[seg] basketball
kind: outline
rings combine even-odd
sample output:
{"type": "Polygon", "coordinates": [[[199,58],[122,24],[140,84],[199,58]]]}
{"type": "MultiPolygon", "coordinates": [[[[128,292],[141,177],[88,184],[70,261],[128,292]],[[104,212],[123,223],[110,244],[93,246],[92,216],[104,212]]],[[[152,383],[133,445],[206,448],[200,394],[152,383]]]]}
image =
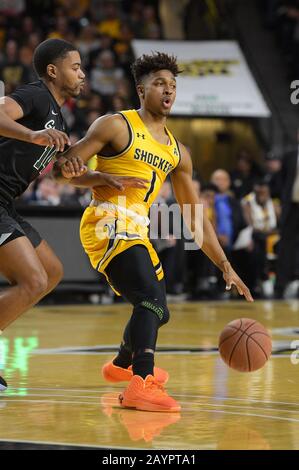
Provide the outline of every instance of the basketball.
{"type": "Polygon", "coordinates": [[[271,355],[272,345],[270,334],[264,326],[255,320],[247,318],[241,318],[228,323],[222,331],[219,338],[219,350],[222,360],[230,367],[241,372],[250,372],[255,371],[263,367],[271,355]]]}

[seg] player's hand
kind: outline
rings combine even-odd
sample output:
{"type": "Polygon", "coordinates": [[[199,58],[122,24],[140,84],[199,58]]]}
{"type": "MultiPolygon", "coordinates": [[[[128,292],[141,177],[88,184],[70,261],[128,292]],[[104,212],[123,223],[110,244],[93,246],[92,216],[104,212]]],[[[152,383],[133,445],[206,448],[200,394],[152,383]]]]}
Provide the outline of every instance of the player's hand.
{"type": "Polygon", "coordinates": [[[70,139],[65,133],[55,129],[48,128],[43,130],[37,131],[31,131],[29,135],[29,142],[38,145],[44,146],[55,147],[58,152],[63,152],[65,145],[71,145],[70,139]]]}
{"type": "Polygon", "coordinates": [[[223,277],[226,283],[226,290],[230,290],[233,284],[234,285],[235,285],[240,295],[243,295],[248,302],[253,302],[254,300],[249,289],[248,288],[240,278],[234,270],[228,261],[223,262],[223,277]]]}
{"type": "Polygon", "coordinates": [[[76,156],[66,159],[65,157],[61,157],[58,161],[58,165],[60,162],[60,167],[62,176],[67,179],[70,179],[75,177],[79,177],[86,173],[87,171],[87,167],[84,163],[80,157],[76,156]]]}
{"type": "Polygon", "coordinates": [[[136,177],[122,176],[117,176],[106,173],[101,173],[101,181],[102,179],[101,185],[104,186],[108,186],[122,191],[126,188],[131,187],[140,189],[147,188],[149,183],[149,181],[145,179],[136,177]]]}

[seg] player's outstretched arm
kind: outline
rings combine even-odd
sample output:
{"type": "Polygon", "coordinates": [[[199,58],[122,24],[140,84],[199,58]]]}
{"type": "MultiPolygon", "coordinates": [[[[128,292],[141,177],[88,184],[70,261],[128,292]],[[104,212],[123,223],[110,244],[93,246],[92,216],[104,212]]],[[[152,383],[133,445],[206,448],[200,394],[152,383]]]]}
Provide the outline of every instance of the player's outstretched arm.
{"type": "Polygon", "coordinates": [[[127,133],[127,127],[122,117],[117,114],[112,116],[105,116],[97,119],[90,127],[87,132],[86,136],[71,147],[58,158],[53,167],[53,175],[56,180],[61,183],[69,183],[78,187],[87,187],[91,188],[102,185],[113,187],[122,191],[127,187],[145,188],[149,181],[141,178],[113,175],[96,171],[88,170],[86,164],[91,157],[100,152],[105,145],[112,143],[115,138],[123,133],[127,133]]]}
{"type": "Polygon", "coordinates": [[[203,219],[200,225],[196,219],[196,205],[202,204],[194,188],[192,182],[192,162],[189,154],[184,146],[180,143],[181,161],[177,168],[172,172],[171,177],[174,192],[176,199],[180,206],[184,215],[184,205],[189,205],[191,215],[190,220],[184,218],[187,225],[196,242],[203,251],[222,272],[228,291],[233,283],[236,286],[240,295],[244,295],[247,301],[253,301],[250,291],[233,269],[226,256],[218,240],[213,227],[209,220],[205,211],[202,211],[203,219]]]}
{"type": "Polygon", "coordinates": [[[34,131],[14,121],[21,119],[24,115],[22,108],[15,100],[9,97],[5,97],[1,99],[0,106],[0,135],[4,137],[11,138],[42,146],[56,147],[57,151],[63,151],[66,144],[70,144],[68,136],[63,132],[51,128],[38,131],[34,131]]]}

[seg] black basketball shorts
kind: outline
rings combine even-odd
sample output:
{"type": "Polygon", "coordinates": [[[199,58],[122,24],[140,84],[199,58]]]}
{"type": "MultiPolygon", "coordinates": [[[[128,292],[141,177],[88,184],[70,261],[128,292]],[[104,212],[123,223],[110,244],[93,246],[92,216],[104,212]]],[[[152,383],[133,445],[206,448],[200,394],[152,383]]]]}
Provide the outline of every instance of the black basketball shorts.
{"type": "Polygon", "coordinates": [[[26,236],[30,241],[34,248],[35,248],[41,243],[42,239],[39,233],[25,220],[17,213],[15,207],[12,205],[8,206],[4,206],[0,205],[0,247],[9,242],[19,237],[26,236]]]}

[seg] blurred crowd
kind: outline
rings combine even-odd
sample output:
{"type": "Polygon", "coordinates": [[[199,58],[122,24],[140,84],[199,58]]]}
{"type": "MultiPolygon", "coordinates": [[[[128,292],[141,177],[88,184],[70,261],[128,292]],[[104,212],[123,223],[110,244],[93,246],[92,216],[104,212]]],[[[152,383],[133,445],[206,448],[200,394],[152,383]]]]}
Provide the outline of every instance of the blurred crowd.
{"type": "MultiPolygon", "coordinates": [[[[0,78],[5,84],[5,94],[12,92],[18,85],[36,80],[36,76],[32,66],[33,51],[40,42],[48,38],[62,38],[76,45],[81,53],[84,71],[86,75],[86,85],[79,99],[75,100],[70,99],[64,106],[62,110],[70,132],[71,141],[75,142],[83,136],[90,125],[97,117],[120,110],[134,107],[137,103],[130,71],[130,65],[134,58],[131,44],[132,38],[157,39],[162,37],[157,1],[135,0],[121,0],[115,1],[95,0],[0,0],[0,78]]],[[[74,203],[84,205],[88,204],[88,191],[59,187],[48,178],[41,178],[30,187],[22,199],[29,204],[44,204],[53,205],[74,203]]]]}

